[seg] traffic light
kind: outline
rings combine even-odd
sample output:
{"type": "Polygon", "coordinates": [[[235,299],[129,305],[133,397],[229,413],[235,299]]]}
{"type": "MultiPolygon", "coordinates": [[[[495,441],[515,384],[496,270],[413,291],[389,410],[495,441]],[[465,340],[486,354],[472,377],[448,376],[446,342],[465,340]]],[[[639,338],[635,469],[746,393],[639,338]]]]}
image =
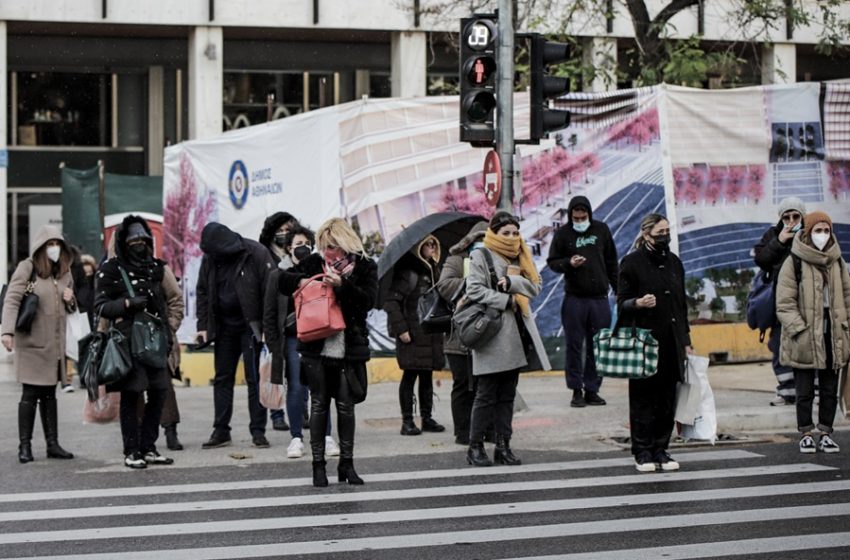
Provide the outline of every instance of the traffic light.
{"type": "Polygon", "coordinates": [[[474,17],[461,19],[460,50],[460,142],[467,142],[477,147],[492,147],[496,139],[496,124],[497,40],[498,19],[495,15],[477,13],[474,17]]]}
{"type": "Polygon", "coordinates": [[[549,109],[549,99],[560,95],[569,91],[569,79],[547,75],[547,69],[548,65],[565,61],[569,59],[569,45],[548,41],[538,34],[533,34],[530,39],[530,70],[531,74],[530,87],[530,137],[532,141],[546,138],[549,132],[569,127],[570,114],[568,111],[549,109]]]}

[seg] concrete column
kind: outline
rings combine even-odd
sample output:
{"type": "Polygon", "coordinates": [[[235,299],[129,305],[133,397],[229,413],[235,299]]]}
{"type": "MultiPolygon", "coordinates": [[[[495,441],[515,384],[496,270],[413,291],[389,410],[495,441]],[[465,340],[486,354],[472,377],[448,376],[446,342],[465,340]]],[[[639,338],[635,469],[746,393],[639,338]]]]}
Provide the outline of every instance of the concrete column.
{"type": "Polygon", "coordinates": [[[164,90],[165,75],[163,66],[150,66],[148,76],[148,120],[147,143],[147,161],[148,175],[163,175],[163,160],[165,131],[164,90]]]}
{"type": "Polygon", "coordinates": [[[188,77],[189,87],[189,139],[194,139],[214,137],[222,132],[223,102],[223,32],[221,27],[212,27],[201,26],[191,29],[189,37],[188,77]]]}
{"type": "Polygon", "coordinates": [[[766,45],[762,46],[762,60],[761,65],[763,85],[795,83],[797,70],[796,59],[796,45],[787,43],[777,43],[770,46],[766,45]]]}
{"type": "Polygon", "coordinates": [[[5,283],[8,279],[8,248],[9,244],[7,224],[11,223],[7,205],[7,177],[8,159],[7,138],[8,134],[7,127],[7,109],[8,105],[7,90],[7,27],[5,21],[0,21],[0,215],[2,219],[0,223],[0,282],[5,283]]]}
{"type": "Polygon", "coordinates": [[[355,100],[362,99],[363,95],[370,95],[370,70],[355,70],[355,100]]]}
{"type": "Polygon", "coordinates": [[[391,93],[393,97],[408,97],[425,96],[427,80],[426,56],[427,38],[425,32],[393,32],[391,43],[391,93]]]}
{"type": "Polygon", "coordinates": [[[616,73],[617,65],[617,39],[606,37],[591,37],[583,40],[583,64],[594,68],[596,73],[594,79],[584,84],[583,91],[588,92],[602,92],[617,89],[616,73]]]}

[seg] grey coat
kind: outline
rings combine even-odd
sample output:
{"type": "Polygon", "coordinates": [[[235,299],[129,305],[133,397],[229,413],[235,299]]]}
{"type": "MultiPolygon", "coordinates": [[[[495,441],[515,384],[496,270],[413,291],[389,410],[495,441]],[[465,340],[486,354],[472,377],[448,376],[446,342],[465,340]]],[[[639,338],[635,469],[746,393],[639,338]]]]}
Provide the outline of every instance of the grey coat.
{"type": "MultiPolygon", "coordinates": [[[[472,350],[473,364],[473,375],[482,375],[520,369],[551,369],[543,344],[532,317],[523,317],[523,323],[533,343],[533,351],[527,356],[522,344],[515,314],[510,307],[510,294],[517,294],[525,295],[530,299],[536,296],[541,290],[541,283],[536,284],[520,275],[510,275],[510,293],[502,293],[490,287],[490,277],[483,249],[471,252],[470,272],[467,281],[467,296],[471,301],[478,302],[503,310],[501,328],[495,337],[478,349],[472,350]]],[[[518,265],[518,260],[509,261],[492,251],[494,268],[497,277],[505,276],[509,264],[518,265]]]]}

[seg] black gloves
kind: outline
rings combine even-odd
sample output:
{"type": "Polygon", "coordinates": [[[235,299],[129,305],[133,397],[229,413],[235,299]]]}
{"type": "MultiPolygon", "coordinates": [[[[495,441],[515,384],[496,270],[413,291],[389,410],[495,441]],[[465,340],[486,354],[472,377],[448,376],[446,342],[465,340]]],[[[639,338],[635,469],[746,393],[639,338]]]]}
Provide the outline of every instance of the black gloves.
{"type": "Polygon", "coordinates": [[[147,306],[148,300],[148,296],[144,295],[138,295],[128,299],[127,308],[131,310],[143,310],[147,306]]]}

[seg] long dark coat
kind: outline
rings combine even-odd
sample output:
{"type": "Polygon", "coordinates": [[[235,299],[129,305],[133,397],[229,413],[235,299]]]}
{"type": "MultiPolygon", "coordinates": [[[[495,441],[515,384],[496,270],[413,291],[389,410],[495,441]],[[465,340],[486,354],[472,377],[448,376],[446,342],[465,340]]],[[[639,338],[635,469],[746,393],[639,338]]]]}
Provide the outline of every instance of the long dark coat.
{"type": "Polygon", "coordinates": [[[422,295],[435,285],[440,273],[439,265],[432,263],[426,263],[410,255],[402,268],[396,268],[394,279],[384,305],[388,318],[388,334],[396,338],[396,354],[399,367],[404,370],[438,370],[444,368],[443,334],[427,334],[421,328],[418,315],[418,304],[422,295]],[[406,332],[410,333],[411,343],[403,343],[398,336],[406,332]]]}

